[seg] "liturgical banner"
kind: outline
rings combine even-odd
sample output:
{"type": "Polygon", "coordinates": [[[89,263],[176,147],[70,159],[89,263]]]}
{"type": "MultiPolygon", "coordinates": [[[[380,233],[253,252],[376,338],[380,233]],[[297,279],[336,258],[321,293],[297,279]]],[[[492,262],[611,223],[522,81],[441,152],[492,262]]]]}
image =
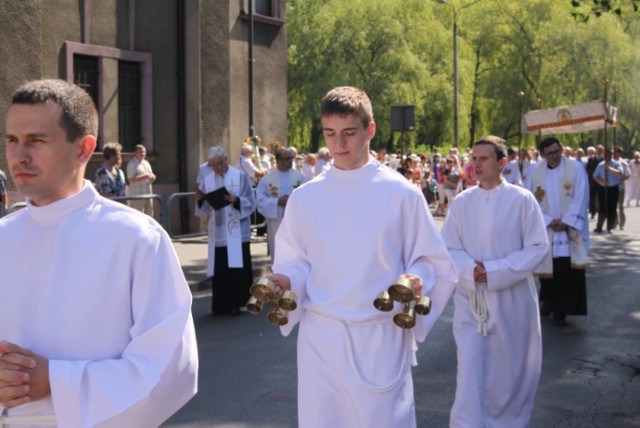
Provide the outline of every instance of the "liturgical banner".
{"type": "Polygon", "coordinates": [[[570,106],[562,106],[550,109],[529,111],[522,116],[521,125],[521,131],[525,133],[541,134],[542,135],[551,134],[574,133],[590,131],[605,128],[605,116],[607,119],[607,123],[611,126],[615,126],[617,109],[609,105],[605,110],[605,103],[601,100],[570,106]]]}

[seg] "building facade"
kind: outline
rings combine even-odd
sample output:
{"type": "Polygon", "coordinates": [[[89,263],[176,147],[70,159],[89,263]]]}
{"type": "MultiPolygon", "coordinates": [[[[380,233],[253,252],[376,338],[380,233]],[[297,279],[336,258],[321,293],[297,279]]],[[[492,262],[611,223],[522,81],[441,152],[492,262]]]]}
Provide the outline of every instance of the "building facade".
{"type": "MultiPolygon", "coordinates": [[[[265,142],[275,140],[286,143],[287,60],[285,0],[254,0],[252,14],[248,0],[182,0],[168,1],[146,0],[0,0],[0,59],[0,103],[6,107],[14,90],[25,81],[43,78],[60,78],[74,82],[86,89],[95,101],[100,117],[99,145],[86,174],[89,180],[102,161],[101,146],[115,140],[124,146],[124,164],[128,161],[136,144],[144,144],[157,179],[153,191],[163,196],[178,192],[193,191],[199,165],[204,162],[207,147],[219,144],[226,148],[232,162],[237,160],[242,142],[254,131],[265,142]]],[[[3,149],[0,168],[8,172],[3,149]]],[[[22,197],[13,188],[12,202],[22,197]]],[[[179,216],[188,216],[190,212],[183,207],[179,216]]]]}

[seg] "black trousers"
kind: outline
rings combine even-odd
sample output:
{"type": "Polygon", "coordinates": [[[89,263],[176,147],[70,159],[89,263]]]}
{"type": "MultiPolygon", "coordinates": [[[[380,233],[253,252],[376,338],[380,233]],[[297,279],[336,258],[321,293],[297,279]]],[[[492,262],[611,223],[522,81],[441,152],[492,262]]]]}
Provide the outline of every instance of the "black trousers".
{"type": "Polygon", "coordinates": [[[608,232],[616,228],[616,215],[619,192],[618,185],[614,186],[606,187],[606,203],[605,200],[605,187],[600,186],[598,190],[598,209],[597,230],[601,231],[606,218],[608,232]]]}
{"type": "Polygon", "coordinates": [[[570,257],[560,257],[558,258],[553,258],[553,279],[547,279],[540,278],[541,287],[539,299],[550,307],[555,314],[562,315],[587,315],[586,280],[586,269],[576,269],[571,267],[570,257]]]}

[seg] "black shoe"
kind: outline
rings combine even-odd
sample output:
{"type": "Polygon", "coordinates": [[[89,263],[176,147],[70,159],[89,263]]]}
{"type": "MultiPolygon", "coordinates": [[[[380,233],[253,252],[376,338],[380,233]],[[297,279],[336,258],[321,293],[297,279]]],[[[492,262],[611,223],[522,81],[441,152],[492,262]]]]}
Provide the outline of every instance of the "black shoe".
{"type": "Polygon", "coordinates": [[[566,326],[567,324],[566,320],[566,316],[567,315],[555,313],[553,317],[553,324],[557,326],[566,326]]]}
{"type": "Polygon", "coordinates": [[[612,229],[607,229],[607,233],[609,234],[613,234],[613,233],[612,229]]]}
{"type": "Polygon", "coordinates": [[[551,315],[552,311],[551,307],[545,303],[542,303],[540,307],[540,315],[543,317],[547,317],[551,315]]]}
{"type": "Polygon", "coordinates": [[[592,231],[595,233],[603,233],[603,230],[598,228],[597,228],[592,231]]]}

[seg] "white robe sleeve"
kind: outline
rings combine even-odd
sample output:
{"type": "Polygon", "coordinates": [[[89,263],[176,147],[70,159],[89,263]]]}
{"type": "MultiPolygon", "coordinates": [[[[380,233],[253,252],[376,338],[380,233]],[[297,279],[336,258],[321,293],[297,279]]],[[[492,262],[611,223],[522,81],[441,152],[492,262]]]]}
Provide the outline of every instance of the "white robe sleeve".
{"type": "Polygon", "coordinates": [[[576,176],[574,184],[574,192],[571,198],[567,212],[562,217],[562,222],[577,230],[582,231],[587,221],[587,211],[589,196],[589,192],[588,177],[584,168],[576,166],[576,176]]]}
{"type": "MultiPolygon", "coordinates": [[[[135,259],[121,265],[131,269],[131,308],[132,326],[130,331],[131,340],[121,354],[110,359],[98,360],[51,360],[49,368],[52,399],[58,424],[62,427],[113,427],[158,426],[182,406],[196,393],[198,364],[196,340],[191,312],[191,295],[173,248],[167,236],[161,232],[142,241],[137,251],[135,259]]],[[[96,331],[96,340],[100,340],[100,332],[96,331]]]]}
{"type": "Polygon", "coordinates": [[[462,239],[463,228],[462,223],[465,220],[458,208],[459,203],[454,199],[447,213],[441,232],[443,239],[457,269],[460,281],[459,280],[458,285],[470,291],[475,291],[474,271],[476,264],[473,257],[465,250],[462,239]]]}
{"type": "Polygon", "coordinates": [[[256,188],[257,209],[265,218],[270,219],[278,219],[278,198],[271,196],[266,177],[262,178],[256,188]]]}
{"type": "Polygon", "coordinates": [[[252,215],[256,208],[254,193],[253,187],[251,185],[249,179],[246,174],[240,174],[240,188],[237,196],[238,196],[240,200],[240,204],[239,215],[240,219],[244,219],[252,215]]]}
{"type": "Polygon", "coordinates": [[[423,295],[429,296],[432,304],[431,311],[428,316],[420,317],[413,330],[414,336],[418,342],[424,341],[431,329],[446,307],[458,279],[458,274],[440,234],[430,214],[425,198],[420,194],[416,194],[413,201],[412,210],[406,218],[404,229],[404,235],[405,269],[406,273],[414,274],[420,277],[423,285],[423,295]]]}
{"type": "MultiPolygon", "coordinates": [[[[524,210],[525,216],[520,223],[523,230],[522,243],[522,249],[514,252],[503,258],[483,261],[487,277],[487,287],[489,291],[497,291],[509,288],[520,283],[529,276],[540,264],[544,260],[549,248],[546,229],[542,215],[535,198],[531,197],[526,199],[524,210]]],[[[517,235],[504,238],[506,239],[517,239],[517,235]]],[[[505,231],[508,235],[513,232],[505,231]]]]}
{"type": "Polygon", "coordinates": [[[291,290],[297,295],[298,303],[297,309],[289,313],[289,322],[280,328],[283,336],[288,336],[301,318],[304,310],[304,303],[307,297],[306,288],[306,283],[311,271],[311,266],[307,258],[307,253],[304,245],[302,241],[298,239],[299,234],[296,231],[296,209],[295,204],[289,203],[284,215],[283,220],[276,234],[276,248],[278,249],[276,253],[273,268],[273,272],[283,274],[290,278],[291,286],[291,290]]]}

